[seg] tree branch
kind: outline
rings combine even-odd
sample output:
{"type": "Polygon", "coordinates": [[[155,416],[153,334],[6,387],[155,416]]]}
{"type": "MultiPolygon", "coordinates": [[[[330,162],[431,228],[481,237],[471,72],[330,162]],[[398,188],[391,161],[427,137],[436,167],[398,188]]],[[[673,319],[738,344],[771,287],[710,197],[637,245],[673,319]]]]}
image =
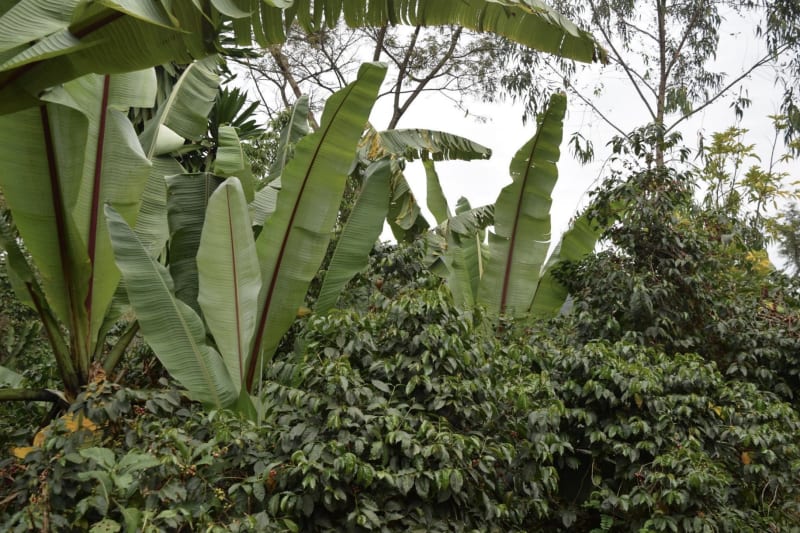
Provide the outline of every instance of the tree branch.
{"type": "MultiPolygon", "coordinates": [[[[299,98],[303,94],[298,84],[291,71],[287,57],[283,54],[281,45],[274,45],[269,48],[269,51],[284,78],[292,89],[296,98],[299,98]]],[[[308,116],[309,126],[315,131],[320,127],[314,116],[310,110],[308,116]]]]}
{"type": "Polygon", "coordinates": [[[764,56],[747,70],[721,89],[718,93],[698,107],[678,119],[665,130],[665,134],[670,132],[679,124],[699,112],[713,103],[721,97],[734,86],[748,76],[754,71],[772,61],[774,57],[786,50],[789,45],[784,45],[783,49],[779,49],[775,54],[770,53],[764,56]]]}
{"type": "MultiPolygon", "coordinates": [[[[633,85],[640,98],[645,105],[652,119],[656,120],[656,114],[653,110],[649,102],[641,90],[636,80],[631,72],[632,70],[622,58],[622,56],[613,43],[605,27],[598,22],[598,27],[613,53],[616,59],[616,62],[621,66],[633,85]]],[[[590,0],[589,3],[592,13],[593,18],[598,19],[595,4],[593,0],[590,0]]]]}

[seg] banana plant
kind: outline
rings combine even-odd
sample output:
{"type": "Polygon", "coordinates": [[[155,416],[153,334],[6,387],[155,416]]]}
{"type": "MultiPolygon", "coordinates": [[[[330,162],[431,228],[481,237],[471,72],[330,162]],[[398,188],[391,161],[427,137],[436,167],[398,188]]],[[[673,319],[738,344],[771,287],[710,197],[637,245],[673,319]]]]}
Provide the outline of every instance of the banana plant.
{"type": "MultiPolygon", "coordinates": [[[[197,253],[197,308],[175,294],[176,283],[168,269],[148,253],[145,245],[123,217],[110,205],[106,209],[116,260],[125,281],[129,297],[144,336],[165,367],[194,397],[212,407],[233,407],[253,417],[256,413],[251,397],[260,381],[261,369],[295,319],[310,282],[323,259],[338,212],[352,158],[383,79],[386,67],[369,63],[360,69],[357,80],[332,96],[325,105],[320,130],[299,140],[293,157],[281,171],[282,184],[275,207],[255,239],[249,206],[238,178],[225,178],[209,196],[197,253]]],[[[209,176],[195,176],[203,181],[209,176]]]]}
{"type": "Polygon", "coordinates": [[[466,138],[439,131],[414,129],[377,131],[371,128],[362,139],[354,172],[364,174],[363,183],[351,212],[341,233],[326,273],[314,308],[317,313],[326,313],[335,306],[339,295],[349,280],[368,265],[369,254],[382,231],[384,220],[388,220],[394,232],[407,239],[427,226],[412,195],[402,171],[405,162],[421,159],[426,168],[432,165],[432,160],[463,160],[486,159],[491,156],[491,150],[466,138]],[[409,217],[397,216],[401,210],[409,210],[409,217]],[[403,227],[405,219],[412,222],[410,226],[403,227]]]}
{"type": "Polygon", "coordinates": [[[550,221],[551,193],[558,179],[556,163],[559,159],[567,97],[556,93],[539,119],[537,133],[517,152],[510,165],[512,183],[502,189],[490,213],[485,209],[471,210],[466,202],[460,202],[456,217],[451,217],[445,210],[446,204],[433,183],[439,182],[432,166],[428,169],[429,193],[434,192],[432,209],[441,223],[429,240],[441,259],[439,270],[443,272],[458,304],[468,307],[477,304],[484,306],[491,315],[550,317],[559,311],[567,295],[566,291],[553,276],[553,270],[561,261],[578,259],[592,251],[600,233],[600,228],[584,215],[575,221],[549,256],[551,226],[550,221]],[[488,244],[483,241],[483,229],[492,224],[494,230],[489,232],[488,244]]]}
{"type": "MultiPolygon", "coordinates": [[[[0,117],[0,159],[4,160],[5,170],[0,176],[0,185],[20,235],[40,277],[36,277],[8,227],[3,228],[2,244],[9,254],[9,267],[17,281],[18,295],[36,309],[42,318],[64,386],[64,395],[70,401],[88,380],[91,367],[105,360],[103,337],[109,326],[107,314],[119,280],[102,211],[103,204],[111,203],[130,224],[134,224],[151,165],[126,114],[130,108],[151,106],[155,93],[155,76],[151,69],[112,76],[89,75],[52,89],[43,95],[39,106],[0,117]]],[[[6,390],[0,397],[12,397],[15,392],[6,390]]],[[[131,341],[127,332],[123,342],[131,341]]]]}
{"type": "MultiPolygon", "coordinates": [[[[126,309],[103,212],[103,204],[110,204],[132,226],[151,257],[159,257],[168,236],[164,176],[185,171],[169,153],[206,132],[206,115],[213,104],[217,89],[216,59],[211,57],[188,66],[150,120],[145,122],[138,138],[133,124],[128,119],[129,108],[152,108],[157,90],[154,69],[111,76],[88,75],[44,93],[40,107],[0,116],[0,154],[10,171],[0,176],[0,184],[14,218],[14,223],[34,265],[28,262],[10,225],[4,219],[0,228],[0,245],[8,254],[9,275],[19,297],[37,310],[49,339],[64,390],[58,397],[70,401],[88,380],[93,367],[112,373],[139,327],[135,321],[130,322],[118,342],[106,351],[105,336],[126,309]]],[[[0,398],[14,399],[31,398],[31,391],[5,389],[0,392],[0,398]]]]}
{"type": "Polygon", "coordinates": [[[397,0],[389,3],[360,0],[214,0],[209,2],[160,0],[102,0],[91,2],[80,0],[11,0],[4,2],[0,19],[0,113],[8,113],[39,105],[38,95],[45,89],[90,73],[115,73],[133,71],[171,62],[187,64],[196,59],[215,54],[222,49],[221,35],[232,27],[237,44],[247,46],[254,40],[264,48],[286,40],[286,28],[296,21],[305,31],[316,31],[325,25],[332,27],[342,19],[351,27],[377,27],[398,23],[416,26],[456,25],[482,32],[493,32],[532,48],[582,62],[604,60],[605,53],[592,36],[541,2],[528,0],[476,0],[453,2],[437,0],[397,0]]]}

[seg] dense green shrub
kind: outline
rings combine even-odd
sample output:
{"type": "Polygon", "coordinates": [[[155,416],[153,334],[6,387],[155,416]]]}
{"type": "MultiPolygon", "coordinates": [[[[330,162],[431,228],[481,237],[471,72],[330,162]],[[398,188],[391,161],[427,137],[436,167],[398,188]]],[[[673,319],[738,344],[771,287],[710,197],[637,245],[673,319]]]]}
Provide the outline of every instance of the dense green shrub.
{"type": "Polygon", "coordinates": [[[549,373],[557,397],[562,400],[566,411],[561,423],[562,435],[571,443],[573,452],[559,458],[562,522],[574,520],[575,530],[611,527],[616,531],[789,531],[800,522],[800,418],[795,410],[772,393],[759,390],[754,384],[726,380],[714,364],[695,354],[670,354],[629,344],[592,343],[580,349],[559,350],[541,338],[532,343],[540,368],[549,373]]]}
{"type": "Polygon", "coordinates": [[[720,370],[729,377],[753,382],[762,388],[780,393],[784,399],[797,401],[795,393],[800,387],[800,322],[796,285],[779,273],[770,271],[762,236],[753,230],[752,221],[736,219],[725,213],[698,206],[694,203],[691,177],[665,170],[643,172],[621,180],[611,180],[597,191],[591,214],[606,222],[620,217],[606,232],[607,249],[575,263],[563,265],[557,275],[575,298],[573,311],[574,340],[578,345],[593,340],[623,341],[656,347],[668,354],[695,352],[717,363],[720,370]]]}
{"type": "Polygon", "coordinates": [[[547,331],[516,333],[513,324],[501,332],[485,324],[478,313],[459,312],[442,290],[420,290],[372,296],[369,308],[310,317],[296,340],[297,351],[270,364],[263,390],[265,420],[258,425],[222,412],[204,413],[175,392],[141,393],[119,388],[107,382],[92,385],[73,407],[98,423],[98,432],[67,432],[64,420],[57,420],[42,449],[31,452],[25,460],[7,459],[0,463],[0,529],[78,531],[103,527],[162,531],[189,530],[249,531],[791,531],[800,519],[800,419],[791,406],[752,384],[726,380],[713,364],[696,355],[670,354],[628,343],[594,343],[579,347],[563,340],[572,334],[554,322],[547,331]]]}

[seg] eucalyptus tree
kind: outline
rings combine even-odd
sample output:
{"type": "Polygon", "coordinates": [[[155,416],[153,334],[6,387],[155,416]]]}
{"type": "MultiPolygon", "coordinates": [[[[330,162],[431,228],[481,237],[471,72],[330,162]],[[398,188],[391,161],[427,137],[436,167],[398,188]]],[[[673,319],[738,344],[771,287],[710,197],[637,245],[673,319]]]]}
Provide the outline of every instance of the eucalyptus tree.
{"type": "MultiPolygon", "coordinates": [[[[800,10],[794,1],[749,1],[711,0],[635,2],[631,0],[554,0],[553,6],[599,37],[608,55],[610,68],[618,72],[632,89],[636,101],[627,102],[626,109],[636,105],[652,128],[641,130],[655,136],[652,165],[664,165],[664,144],[687,119],[718,101],[727,99],[737,115],[741,115],[750,102],[746,89],[747,80],[755,71],[768,67],[779,67],[778,82],[784,81],[786,89],[785,111],[792,114],[795,125],[799,116],[793,98],[797,90],[798,25],[800,10]],[[729,19],[738,16],[750,20],[753,34],[741,38],[762,39],[766,50],[738,72],[723,72],[714,65],[721,36],[727,31],[729,19]]],[[[553,87],[560,87],[589,107],[623,139],[630,140],[629,126],[622,123],[619,115],[609,115],[600,109],[596,96],[601,87],[587,87],[580,83],[580,70],[570,61],[558,61],[510,42],[507,54],[517,58],[516,67],[500,79],[501,90],[514,93],[528,90],[524,103],[528,113],[536,113],[553,87]]],[[[572,140],[580,155],[590,157],[591,153],[581,141],[587,141],[579,136],[572,140]]]]}

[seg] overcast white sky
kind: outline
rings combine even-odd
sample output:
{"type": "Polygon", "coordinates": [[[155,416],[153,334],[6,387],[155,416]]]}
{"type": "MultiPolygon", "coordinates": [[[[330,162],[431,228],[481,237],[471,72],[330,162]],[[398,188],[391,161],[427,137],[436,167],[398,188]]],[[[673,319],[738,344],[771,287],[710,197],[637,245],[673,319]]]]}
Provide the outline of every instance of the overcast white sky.
{"type": "MultiPolygon", "coordinates": [[[[437,167],[445,194],[452,207],[462,194],[475,206],[493,203],[502,187],[510,182],[508,166],[513,155],[535,132],[535,126],[530,123],[524,127],[521,122],[521,108],[510,103],[489,105],[476,102],[469,106],[471,111],[491,119],[486,123],[481,123],[459,111],[444,97],[426,92],[403,118],[398,127],[437,129],[459,134],[492,148],[494,156],[487,161],[437,163],[437,167]]],[[[610,152],[605,145],[614,134],[613,130],[573,97],[569,102],[559,169],[560,178],[553,195],[553,239],[557,240],[578,208],[586,205],[586,192],[593,187],[610,152]],[[573,131],[579,131],[594,142],[596,157],[595,162],[586,166],[579,165],[569,153],[566,142],[573,131]]],[[[591,65],[580,74],[579,84],[590,88],[601,82],[605,90],[597,103],[602,111],[628,131],[646,122],[646,110],[622,72],[610,67],[591,65]]],[[[779,112],[782,90],[775,83],[774,72],[767,67],[754,73],[744,83],[753,104],[746,112],[741,126],[751,130],[745,142],[753,143],[766,165],[775,135],[768,115],[779,112]]],[[[764,51],[753,34],[753,24],[730,14],[723,26],[724,30],[715,68],[729,74],[731,79],[746,70],[764,51]]],[[[730,100],[723,98],[684,123],[681,129],[686,144],[694,149],[699,131],[708,139],[711,134],[735,125],[734,112],[729,108],[730,100]]],[[[407,166],[406,175],[420,204],[429,220],[434,221],[425,207],[425,180],[422,165],[412,163],[407,166]]],[[[374,124],[387,124],[389,117],[389,105],[378,102],[371,119],[374,124]]],[[[785,168],[793,175],[790,180],[800,179],[796,168],[785,168]]],[[[387,229],[381,237],[388,240],[391,234],[387,229]]]]}

